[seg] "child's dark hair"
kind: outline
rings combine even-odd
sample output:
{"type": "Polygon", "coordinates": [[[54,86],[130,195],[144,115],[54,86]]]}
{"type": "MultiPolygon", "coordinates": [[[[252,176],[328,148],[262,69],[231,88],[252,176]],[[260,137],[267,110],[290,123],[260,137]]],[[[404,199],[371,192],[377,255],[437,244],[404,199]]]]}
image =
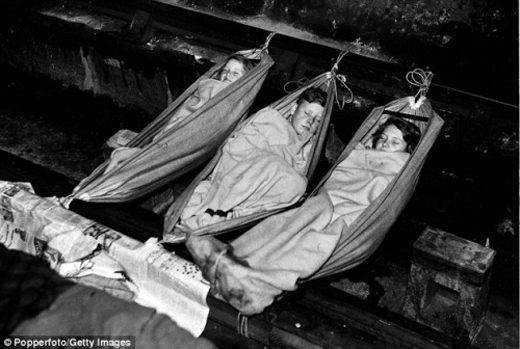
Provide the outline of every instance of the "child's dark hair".
{"type": "Polygon", "coordinates": [[[392,116],[390,116],[376,131],[373,136],[373,148],[375,148],[377,142],[383,133],[385,129],[388,125],[394,125],[402,132],[404,141],[408,144],[405,151],[411,154],[419,142],[421,135],[421,133],[419,129],[416,125],[399,118],[392,116]]]}
{"type": "Polygon", "coordinates": [[[327,97],[327,93],[320,89],[321,88],[311,87],[302,92],[297,101],[297,104],[299,104],[303,101],[307,101],[309,103],[317,103],[324,107],[326,102],[327,97]]]}
{"type": "Polygon", "coordinates": [[[231,60],[235,60],[239,62],[243,65],[244,69],[246,72],[250,71],[253,67],[253,63],[247,58],[242,55],[238,54],[234,54],[230,55],[227,61],[228,62],[231,60]]]}

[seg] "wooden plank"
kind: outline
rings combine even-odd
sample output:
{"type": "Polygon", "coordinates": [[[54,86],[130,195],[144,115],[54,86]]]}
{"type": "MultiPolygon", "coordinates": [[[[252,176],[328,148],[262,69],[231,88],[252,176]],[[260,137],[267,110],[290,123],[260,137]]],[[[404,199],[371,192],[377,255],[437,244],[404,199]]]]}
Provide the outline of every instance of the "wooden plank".
{"type": "MultiPolygon", "coordinates": [[[[311,341],[307,338],[277,326],[273,326],[273,324],[265,320],[263,315],[262,315],[247,318],[247,332],[242,334],[252,339],[270,347],[276,347],[305,348],[314,349],[322,347],[322,343],[316,344],[316,341],[311,341]]],[[[208,304],[210,307],[209,319],[229,328],[233,328],[238,332],[239,323],[237,311],[227,304],[220,301],[212,297],[208,297],[208,304]]],[[[340,349],[345,347],[337,346],[327,346],[330,348],[335,348],[340,349]]]]}
{"type": "MultiPolygon", "coordinates": [[[[409,348],[439,349],[467,347],[465,343],[455,343],[447,336],[395,314],[385,312],[380,308],[368,306],[365,302],[329,286],[323,286],[318,282],[301,285],[300,290],[290,293],[260,314],[249,318],[249,335],[251,348],[260,343],[271,346],[303,348],[325,347],[330,348],[394,348],[398,349],[409,348]]],[[[99,222],[141,241],[145,241],[150,236],[159,236],[162,232],[162,218],[137,206],[111,204],[111,205],[74,202],[70,209],[81,215],[99,222]]],[[[31,182],[39,196],[67,195],[75,184],[74,180],[0,150],[0,180],[31,182]]],[[[229,330],[219,338],[219,332],[208,328],[208,334],[217,336],[215,340],[240,342],[239,338],[233,339],[232,331],[236,331],[238,312],[230,306],[212,297],[207,297],[210,310],[208,326],[223,326],[229,330]]],[[[176,245],[177,253],[188,258],[190,257],[182,245],[176,245]]]]}
{"type": "MultiPolygon", "coordinates": [[[[458,341],[430,328],[377,307],[370,307],[363,301],[326,285],[317,286],[316,284],[302,286],[300,290],[287,295],[281,300],[269,307],[261,314],[249,318],[249,334],[251,338],[266,344],[273,344],[273,336],[277,342],[290,343],[289,338],[296,337],[318,346],[329,348],[380,348],[397,349],[418,348],[425,349],[472,348],[469,342],[458,341]]],[[[231,328],[237,325],[238,312],[228,305],[213,298],[207,298],[210,305],[210,318],[231,328]]]]}
{"type": "Polygon", "coordinates": [[[203,337],[211,339],[218,348],[230,348],[253,349],[266,349],[264,344],[253,339],[244,337],[237,334],[236,330],[230,328],[212,320],[209,318],[203,333],[202,336],[203,337]]]}
{"type": "Polygon", "coordinates": [[[471,347],[470,343],[457,340],[437,331],[379,307],[372,306],[362,300],[326,285],[319,285],[317,281],[301,290],[301,294],[294,301],[301,307],[311,307],[314,312],[328,317],[336,322],[349,324],[384,341],[390,348],[422,348],[426,349],[447,348],[458,348],[462,349],[471,347]]]}
{"type": "Polygon", "coordinates": [[[38,165],[23,159],[4,151],[0,151],[0,180],[16,182],[30,182],[38,195],[45,197],[48,196],[64,196],[70,194],[73,188],[77,185],[77,181],[38,165]]]}
{"type": "MultiPolygon", "coordinates": [[[[129,204],[95,204],[74,200],[71,205],[70,209],[75,212],[90,219],[94,220],[118,231],[120,231],[135,239],[143,242],[152,237],[162,237],[162,217],[150,211],[147,211],[135,205],[129,204]]],[[[15,156],[4,151],[0,151],[0,180],[19,182],[30,182],[38,195],[45,197],[50,196],[64,197],[70,194],[78,182],[65,176],[33,163],[15,156]]]]}
{"type": "MultiPolygon", "coordinates": [[[[242,23],[224,19],[174,5],[145,0],[124,1],[124,4],[113,0],[97,0],[93,1],[75,0],[74,4],[125,20],[130,21],[136,11],[140,10],[152,13],[154,20],[153,26],[158,30],[194,38],[205,45],[229,52],[254,47],[263,42],[269,33],[268,31],[242,23]],[[218,30],[208,30],[208,28],[218,28],[218,30]]],[[[394,98],[396,89],[400,98],[404,93],[417,92],[417,88],[406,83],[405,74],[414,68],[349,52],[345,57],[339,67],[339,72],[347,75],[347,82],[353,82],[359,87],[367,89],[366,82],[375,82],[370,86],[377,92],[394,98]],[[361,85],[354,82],[361,81],[361,85]]],[[[452,112],[468,111],[467,102],[480,104],[504,110],[511,116],[518,113],[518,105],[494,99],[464,90],[462,81],[454,81],[447,77],[434,76],[428,96],[443,109],[452,112]]],[[[329,70],[332,66],[333,60],[339,56],[340,49],[320,43],[318,40],[303,39],[279,33],[272,39],[269,47],[276,61],[277,52],[292,52],[315,64],[318,71],[329,70]]]]}

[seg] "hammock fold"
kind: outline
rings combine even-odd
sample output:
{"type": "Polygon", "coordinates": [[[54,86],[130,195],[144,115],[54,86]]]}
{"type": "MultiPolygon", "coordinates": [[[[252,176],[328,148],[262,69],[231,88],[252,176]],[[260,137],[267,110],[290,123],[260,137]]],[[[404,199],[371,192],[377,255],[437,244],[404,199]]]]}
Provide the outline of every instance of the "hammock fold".
{"type": "MultiPolygon", "coordinates": [[[[230,219],[193,230],[178,226],[177,224],[183,211],[192,195],[199,183],[210,175],[219,161],[226,142],[223,143],[216,154],[199,175],[195,178],[181,195],[181,196],[172,203],[165,216],[163,236],[163,242],[182,242],[186,239],[186,234],[205,235],[213,235],[222,234],[249,226],[268,216],[287,210],[289,207],[270,210],[230,219]]],[[[303,92],[307,89],[313,87],[317,87],[327,92],[327,99],[320,124],[316,133],[304,173],[309,183],[310,183],[315,173],[324,146],[331,115],[334,99],[333,89],[335,88],[335,76],[334,72],[325,72],[316,77],[294,91],[266,107],[274,109],[287,118],[290,116],[291,108],[303,92]]],[[[243,127],[254,121],[255,117],[254,115],[240,124],[230,138],[243,127]]]]}
{"type": "Polygon", "coordinates": [[[210,159],[220,145],[247,114],[264,82],[270,68],[274,63],[267,51],[267,42],[262,49],[255,49],[237,52],[251,59],[260,61],[242,77],[225,88],[203,105],[200,109],[177,121],[174,126],[156,138],[154,138],[166,125],[170,118],[197,89],[199,82],[205,79],[214,78],[226,63],[229,56],[216,64],[189,87],[154,120],[126,145],[142,149],[124,161],[114,170],[104,173],[111,159],[109,159],[95,169],[92,174],[81,181],[69,196],[62,198],[62,202],[66,207],[74,199],[92,202],[129,202],[149,194],[189,172],[210,159]]]}

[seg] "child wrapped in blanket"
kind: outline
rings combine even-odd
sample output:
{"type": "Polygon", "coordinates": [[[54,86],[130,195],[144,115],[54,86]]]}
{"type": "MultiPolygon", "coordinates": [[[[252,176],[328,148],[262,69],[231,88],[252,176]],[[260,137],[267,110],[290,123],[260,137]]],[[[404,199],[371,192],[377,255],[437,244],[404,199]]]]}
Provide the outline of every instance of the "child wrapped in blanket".
{"type": "MultiPolygon", "coordinates": [[[[186,244],[194,259],[212,285],[211,292],[218,298],[226,301],[246,316],[260,313],[285,291],[296,291],[298,281],[310,277],[329,259],[346,227],[354,221],[370,203],[376,199],[402,168],[420,139],[420,133],[417,127],[400,119],[390,117],[373,136],[373,142],[366,145],[358,144],[357,148],[336,167],[318,195],[310,198],[301,206],[292,210],[267,218],[228,245],[212,237],[190,235],[186,244]]],[[[370,244],[377,242],[368,237],[364,237],[363,241],[352,240],[352,250],[353,266],[357,265],[370,256],[372,249],[370,244]]]]}
{"type": "MultiPolygon", "coordinates": [[[[165,133],[188,115],[198,110],[207,102],[230,84],[234,82],[251,70],[253,66],[252,62],[243,56],[238,54],[233,54],[228,59],[225,65],[219,73],[217,78],[204,79],[199,82],[197,89],[170,118],[164,127],[153,139],[155,140],[165,133]]],[[[141,148],[133,147],[125,147],[124,145],[136,135],[128,137],[128,132],[123,132],[121,140],[124,142],[117,144],[110,156],[110,162],[105,171],[105,174],[109,172],[122,162],[138,152],[141,148]]]]}
{"type": "Polygon", "coordinates": [[[382,192],[407,161],[413,149],[420,139],[420,132],[416,126],[396,117],[390,117],[374,134],[369,144],[358,144],[348,157],[337,166],[324,186],[334,206],[333,220],[341,217],[346,224],[350,225],[382,192]]]}
{"type": "Polygon", "coordinates": [[[253,116],[253,120],[232,136],[223,148],[222,154],[209,179],[199,183],[181,215],[181,225],[193,229],[236,217],[283,207],[293,204],[305,193],[307,182],[304,172],[312,145],[312,139],[320,123],[326,100],[326,93],[318,88],[309,88],[300,95],[290,112],[289,118],[284,117],[279,111],[268,107],[261,110],[253,116]]]}

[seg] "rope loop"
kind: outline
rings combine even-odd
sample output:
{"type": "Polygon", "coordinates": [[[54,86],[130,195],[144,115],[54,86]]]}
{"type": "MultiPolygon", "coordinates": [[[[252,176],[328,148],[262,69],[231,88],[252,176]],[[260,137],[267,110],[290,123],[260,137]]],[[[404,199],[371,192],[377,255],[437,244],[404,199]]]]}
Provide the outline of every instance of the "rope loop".
{"type": "Polygon", "coordinates": [[[339,109],[342,110],[346,104],[350,103],[354,100],[354,96],[352,91],[347,84],[345,75],[338,74],[339,64],[349,51],[342,50],[339,55],[337,59],[331,70],[331,81],[333,85],[332,88],[334,96],[335,103],[337,104],[339,109]],[[343,94],[340,99],[337,85],[338,83],[342,87],[348,92],[350,98],[346,99],[345,94],[343,94]]]}
{"type": "Polygon", "coordinates": [[[283,88],[286,93],[290,93],[301,87],[305,85],[309,80],[309,79],[305,76],[298,80],[290,81],[289,81],[285,83],[283,88]],[[288,87],[292,85],[291,84],[295,85],[295,87],[291,89],[291,88],[288,87]]]}
{"type": "Polygon", "coordinates": [[[339,64],[343,58],[350,52],[344,50],[339,53],[338,57],[331,70],[330,70],[332,86],[332,93],[334,93],[334,100],[338,106],[339,109],[342,110],[346,104],[352,103],[354,99],[354,95],[351,90],[347,83],[347,78],[343,74],[338,74],[339,64]],[[337,83],[342,87],[348,92],[350,96],[349,99],[345,98],[345,94],[342,95],[340,100],[337,83]]]}
{"type": "MultiPolygon", "coordinates": [[[[340,61],[344,58],[348,51],[341,51],[335,63],[331,69],[330,73],[330,77],[327,81],[327,84],[332,83],[332,91],[335,103],[337,104],[339,109],[343,109],[345,105],[350,103],[354,100],[354,96],[352,91],[347,84],[345,75],[338,74],[338,69],[340,61]],[[345,92],[340,99],[340,94],[338,90],[338,84],[344,89],[348,92],[349,97],[347,99],[345,92]]],[[[286,93],[290,93],[308,83],[309,79],[304,77],[299,80],[290,81],[285,84],[283,88],[286,93]],[[290,88],[288,87],[293,85],[294,85],[294,88],[290,88]]]]}
{"type": "Polygon", "coordinates": [[[434,74],[430,71],[427,71],[417,68],[411,71],[406,74],[406,78],[407,82],[414,86],[420,87],[418,91],[415,96],[416,103],[421,97],[425,97],[429,89],[434,74]]]}
{"type": "Polygon", "coordinates": [[[237,330],[238,334],[244,337],[249,338],[249,330],[248,317],[240,312],[239,312],[237,316],[237,330]]]}
{"type": "Polygon", "coordinates": [[[336,73],[338,70],[339,64],[343,58],[349,51],[342,50],[338,56],[338,57],[334,65],[331,70],[331,72],[336,73]]]}
{"type": "Polygon", "coordinates": [[[339,109],[342,110],[346,104],[349,104],[353,102],[354,98],[353,92],[349,87],[346,82],[346,76],[332,72],[332,78],[331,80],[333,85],[332,88],[334,96],[335,103],[337,104],[339,109]],[[346,94],[342,94],[340,99],[338,89],[337,83],[347,91],[349,95],[348,99],[346,98],[346,94]]]}
{"type": "Polygon", "coordinates": [[[218,255],[215,262],[215,272],[216,274],[219,264],[219,263],[223,256],[227,253],[229,249],[228,248],[224,248],[218,255]]]}

